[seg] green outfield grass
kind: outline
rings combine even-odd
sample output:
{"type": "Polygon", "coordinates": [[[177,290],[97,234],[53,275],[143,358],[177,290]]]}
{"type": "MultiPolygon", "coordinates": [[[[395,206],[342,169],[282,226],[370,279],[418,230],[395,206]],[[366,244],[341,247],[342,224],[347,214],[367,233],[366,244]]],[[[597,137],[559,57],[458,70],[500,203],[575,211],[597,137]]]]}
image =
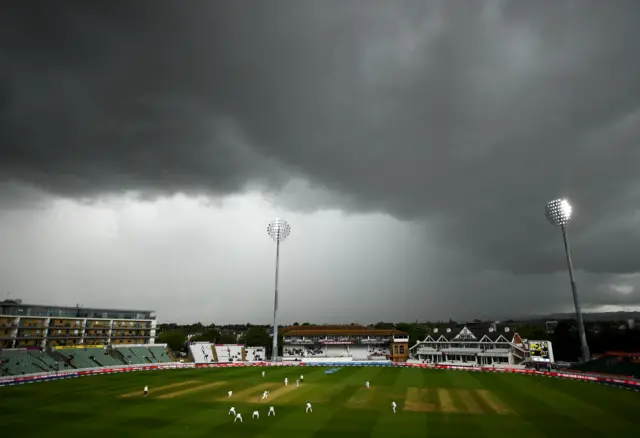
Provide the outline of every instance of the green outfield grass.
{"type": "Polygon", "coordinates": [[[115,438],[166,437],[258,437],[316,438],[359,437],[391,438],[400,437],[585,437],[635,436],[640,426],[640,393],[589,383],[521,375],[398,368],[346,367],[328,375],[325,367],[292,367],[266,368],[266,378],[261,377],[261,368],[239,368],[157,371],[108,375],[0,388],[0,436],[13,437],[115,438]],[[243,414],[244,423],[234,423],[227,411],[232,404],[243,414]],[[267,417],[268,405],[275,405],[276,417],[267,417]],[[313,404],[313,414],[304,414],[307,400],[313,404]],[[270,389],[269,400],[260,402],[261,392],[270,389]],[[295,381],[302,372],[305,382],[296,388],[295,381]],[[144,385],[149,385],[150,393],[146,398],[141,395],[144,385]],[[253,410],[259,410],[260,420],[251,420],[253,410]],[[397,414],[392,414],[391,401],[398,404],[397,414]],[[372,382],[369,391],[363,387],[366,380],[372,382]],[[282,384],[285,377],[289,377],[289,387],[282,384]],[[235,392],[230,400],[227,396],[229,389],[235,392]]]}

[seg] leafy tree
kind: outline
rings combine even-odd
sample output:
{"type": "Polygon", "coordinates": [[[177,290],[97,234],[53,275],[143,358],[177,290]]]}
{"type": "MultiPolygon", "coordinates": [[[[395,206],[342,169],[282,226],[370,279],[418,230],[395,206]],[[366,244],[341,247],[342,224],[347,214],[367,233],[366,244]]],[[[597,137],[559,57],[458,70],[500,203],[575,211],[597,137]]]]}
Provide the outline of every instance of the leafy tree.
{"type": "Polygon", "coordinates": [[[246,346],[256,346],[267,347],[271,342],[271,338],[264,327],[251,327],[243,336],[243,341],[246,346]]]}
{"type": "Polygon", "coordinates": [[[221,344],[235,344],[239,341],[237,341],[237,337],[235,335],[227,334],[222,334],[217,338],[216,343],[221,344]]]}
{"type": "Polygon", "coordinates": [[[171,350],[176,351],[180,351],[184,350],[185,345],[186,341],[186,336],[184,332],[177,330],[173,330],[171,331],[166,331],[160,334],[158,338],[159,343],[167,344],[171,350]]]}
{"type": "Polygon", "coordinates": [[[219,332],[215,330],[208,330],[204,332],[203,333],[193,337],[192,340],[194,342],[205,342],[216,343],[218,339],[220,336],[219,332]]]}

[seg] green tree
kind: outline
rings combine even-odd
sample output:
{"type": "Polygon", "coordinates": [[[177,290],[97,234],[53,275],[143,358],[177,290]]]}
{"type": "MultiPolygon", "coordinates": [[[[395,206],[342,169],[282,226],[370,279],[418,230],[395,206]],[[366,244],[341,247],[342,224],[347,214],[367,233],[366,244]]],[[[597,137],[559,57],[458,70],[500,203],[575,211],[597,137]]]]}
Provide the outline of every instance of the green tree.
{"type": "Polygon", "coordinates": [[[201,334],[192,338],[193,343],[194,342],[205,342],[216,343],[216,342],[220,336],[218,331],[214,330],[207,330],[201,334]]]}
{"type": "Polygon", "coordinates": [[[158,343],[167,344],[171,350],[176,351],[183,351],[186,341],[186,336],[184,332],[176,330],[172,331],[166,331],[160,334],[158,338],[158,343]]]}
{"type": "Polygon", "coordinates": [[[221,334],[217,339],[215,342],[219,344],[235,344],[239,341],[237,341],[237,337],[235,335],[227,334],[221,334]]]}
{"type": "Polygon", "coordinates": [[[271,342],[271,338],[264,327],[254,327],[256,326],[249,328],[243,337],[243,341],[246,346],[254,346],[267,347],[271,342]]]}

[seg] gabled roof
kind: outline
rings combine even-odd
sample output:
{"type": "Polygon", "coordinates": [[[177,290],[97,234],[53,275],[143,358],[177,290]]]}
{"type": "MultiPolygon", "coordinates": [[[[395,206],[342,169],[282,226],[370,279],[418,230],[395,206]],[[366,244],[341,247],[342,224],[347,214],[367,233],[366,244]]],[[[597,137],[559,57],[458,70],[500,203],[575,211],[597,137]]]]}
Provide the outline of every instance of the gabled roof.
{"type": "Polygon", "coordinates": [[[452,339],[452,340],[461,341],[477,341],[478,339],[465,325],[452,339]]]}

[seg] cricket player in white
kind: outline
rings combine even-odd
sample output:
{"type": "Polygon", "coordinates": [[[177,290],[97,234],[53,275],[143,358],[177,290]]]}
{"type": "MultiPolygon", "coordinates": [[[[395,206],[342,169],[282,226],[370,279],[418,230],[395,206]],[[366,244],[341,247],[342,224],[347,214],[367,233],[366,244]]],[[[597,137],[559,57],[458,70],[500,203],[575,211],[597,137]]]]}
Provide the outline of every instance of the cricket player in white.
{"type": "Polygon", "coordinates": [[[268,391],[265,390],[262,396],[262,400],[267,399],[268,395],[268,391]]]}
{"type": "Polygon", "coordinates": [[[275,415],[275,411],[274,406],[270,406],[268,414],[268,416],[271,416],[273,414],[274,417],[275,415]]]}
{"type": "Polygon", "coordinates": [[[368,380],[365,384],[365,385],[367,389],[370,388],[370,383],[368,380]]]}
{"type": "Polygon", "coordinates": [[[296,380],[296,386],[299,387],[299,380],[296,380]]]}
{"type": "Polygon", "coordinates": [[[262,377],[265,377],[265,371],[262,371],[262,377]]]}
{"type": "Polygon", "coordinates": [[[285,386],[288,386],[288,378],[285,378],[284,380],[285,386]]]}
{"type": "Polygon", "coordinates": [[[306,404],[306,408],[305,413],[313,412],[312,411],[312,406],[310,402],[307,402],[306,404]]]}
{"type": "Polygon", "coordinates": [[[304,382],[302,381],[304,381],[304,376],[302,375],[300,375],[300,381],[304,382]]]}
{"type": "Polygon", "coordinates": [[[259,413],[258,411],[254,411],[252,415],[252,419],[259,419],[259,413]]]}
{"type": "Polygon", "coordinates": [[[229,414],[227,415],[233,415],[235,416],[236,414],[235,407],[232,406],[229,411],[229,414]]]}
{"type": "Polygon", "coordinates": [[[230,398],[232,396],[233,392],[234,391],[228,391],[228,398],[230,398]]]}
{"type": "Polygon", "coordinates": [[[145,385],[144,390],[143,388],[143,393],[145,397],[148,395],[148,386],[145,385]]]}
{"type": "Polygon", "coordinates": [[[394,415],[396,412],[396,408],[397,406],[395,402],[393,400],[391,405],[392,407],[392,408],[394,415]]]}
{"type": "Polygon", "coordinates": [[[242,415],[239,413],[237,413],[234,419],[234,422],[238,421],[243,422],[242,415]]]}

